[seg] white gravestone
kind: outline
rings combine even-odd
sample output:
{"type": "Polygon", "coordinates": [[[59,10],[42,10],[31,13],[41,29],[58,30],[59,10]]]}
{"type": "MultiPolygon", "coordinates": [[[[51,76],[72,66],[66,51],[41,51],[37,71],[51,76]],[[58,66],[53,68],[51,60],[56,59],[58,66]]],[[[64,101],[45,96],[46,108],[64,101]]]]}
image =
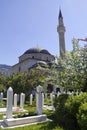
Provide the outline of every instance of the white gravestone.
{"type": "Polygon", "coordinates": [[[55,95],[52,93],[50,93],[50,95],[51,105],[53,106],[55,95]]]}
{"type": "Polygon", "coordinates": [[[15,92],[14,97],[14,107],[17,107],[17,94],[15,92]]]}
{"type": "Polygon", "coordinates": [[[20,95],[18,93],[17,95],[17,103],[19,103],[20,99],[20,95]]]}
{"type": "MultiPolygon", "coordinates": [[[[55,95],[53,93],[53,102],[54,104],[55,95]]],[[[52,105],[53,105],[53,104],[52,103],[52,105]]]]}
{"type": "Polygon", "coordinates": [[[43,90],[42,86],[39,85],[37,88],[36,99],[36,106],[37,114],[40,115],[42,114],[42,88],[43,90]]]}
{"type": "Polygon", "coordinates": [[[51,92],[50,95],[51,105],[53,105],[53,94],[51,92]]]}
{"type": "Polygon", "coordinates": [[[32,102],[33,96],[34,95],[30,94],[30,105],[32,105],[32,102]]]}
{"type": "Polygon", "coordinates": [[[6,117],[7,119],[12,118],[12,110],[13,98],[13,90],[10,86],[7,92],[7,106],[6,117]]]}
{"type": "Polygon", "coordinates": [[[42,109],[44,105],[44,93],[42,93],[42,109]]]}
{"type": "Polygon", "coordinates": [[[20,98],[20,107],[23,111],[25,99],[25,94],[23,93],[21,93],[20,98]]]}
{"type": "Polygon", "coordinates": [[[3,92],[1,92],[0,95],[0,100],[2,103],[3,99],[3,92]]]}
{"type": "Polygon", "coordinates": [[[57,96],[58,98],[60,94],[61,94],[58,90],[57,96]]]}
{"type": "Polygon", "coordinates": [[[78,89],[76,92],[76,96],[80,95],[79,94],[78,89]]]}
{"type": "Polygon", "coordinates": [[[47,93],[45,93],[45,97],[47,100],[47,93]]]}

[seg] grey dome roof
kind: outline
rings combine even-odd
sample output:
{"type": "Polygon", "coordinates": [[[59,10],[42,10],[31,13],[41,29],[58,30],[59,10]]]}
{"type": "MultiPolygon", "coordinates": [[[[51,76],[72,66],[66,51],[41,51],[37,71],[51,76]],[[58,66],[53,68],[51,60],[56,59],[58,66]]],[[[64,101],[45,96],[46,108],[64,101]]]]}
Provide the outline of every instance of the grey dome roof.
{"type": "Polygon", "coordinates": [[[40,48],[36,47],[32,48],[31,48],[26,51],[25,51],[24,55],[25,54],[38,53],[49,54],[50,56],[50,53],[45,49],[40,48]]]}

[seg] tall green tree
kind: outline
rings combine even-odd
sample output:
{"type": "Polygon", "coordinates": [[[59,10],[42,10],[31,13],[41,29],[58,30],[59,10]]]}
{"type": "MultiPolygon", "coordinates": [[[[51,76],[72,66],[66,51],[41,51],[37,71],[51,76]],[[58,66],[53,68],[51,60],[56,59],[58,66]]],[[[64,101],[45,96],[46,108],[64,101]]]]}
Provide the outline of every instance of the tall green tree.
{"type": "Polygon", "coordinates": [[[0,75],[0,92],[5,92],[6,90],[6,81],[7,77],[1,74],[0,75]]]}
{"type": "Polygon", "coordinates": [[[30,73],[18,73],[12,74],[9,78],[8,76],[7,83],[7,89],[10,85],[13,89],[14,93],[21,93],[22,92],[26,94],[26,96],[30,94],[33,89],[37,89],[35,88],[39,85],[42,85],[44,88],[46,75],[45,72],[42,71],[38,69],[33,69],[28,72],[30,73]]]}
{"type": "Polygon", "coordinates": [[[87,47],[80,47],[79,42],[79,41],[75,39],[74,38],[72,42],[73,46],[73,50],[71,52],[67,51],[66,50],[65,57],[61,59],[60,57],[57,57],[57,62],[55,66],[55,68],[54,66],[52,70],[51,68],[52,73],[54,73],[55,77],[55,82],[60,86],[65,89],[71,89],[78,90],[76,89],[81,90],[84,88],[84,84],[86,87],[87,83],[87,47]]]}

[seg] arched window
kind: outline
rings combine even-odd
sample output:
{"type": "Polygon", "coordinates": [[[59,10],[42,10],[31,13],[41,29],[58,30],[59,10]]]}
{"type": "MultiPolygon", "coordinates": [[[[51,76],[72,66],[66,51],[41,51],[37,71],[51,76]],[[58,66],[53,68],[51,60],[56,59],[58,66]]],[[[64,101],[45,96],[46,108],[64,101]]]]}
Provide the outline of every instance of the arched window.
{"type": "Polygon", "coordinates": [[[32,59],[34,59],[34,56],[32,56],[32,59]]]}
{"type": "Polygon", "coordinates": [[[19,73],[21,71],[21,67],[19,65],[19,73]]]}
{"type": "Polygon", "coordinates": [[[47,56],[47,60],[48,62],[48,58],[47,56]]]}

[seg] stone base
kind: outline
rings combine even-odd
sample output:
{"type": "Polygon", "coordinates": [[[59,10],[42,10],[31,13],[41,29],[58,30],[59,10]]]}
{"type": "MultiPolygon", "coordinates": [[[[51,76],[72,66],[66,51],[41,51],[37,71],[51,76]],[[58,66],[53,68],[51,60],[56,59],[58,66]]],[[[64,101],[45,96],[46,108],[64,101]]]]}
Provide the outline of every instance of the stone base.
{"type": "Polygon", "coordinates": [[[3,121],[5,127],[12,127],[22,125],[36,123],[38,123],[47,121],[47,117],[44,113],[43,115],[32,116],[30,117],[16,118],[6,119],[6,117],[3,121]]]}

